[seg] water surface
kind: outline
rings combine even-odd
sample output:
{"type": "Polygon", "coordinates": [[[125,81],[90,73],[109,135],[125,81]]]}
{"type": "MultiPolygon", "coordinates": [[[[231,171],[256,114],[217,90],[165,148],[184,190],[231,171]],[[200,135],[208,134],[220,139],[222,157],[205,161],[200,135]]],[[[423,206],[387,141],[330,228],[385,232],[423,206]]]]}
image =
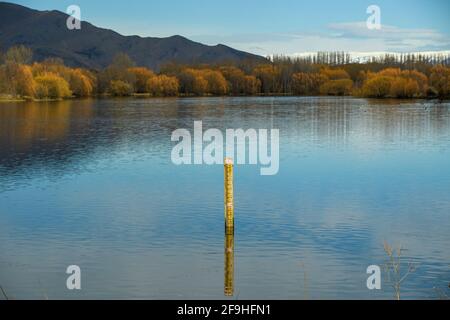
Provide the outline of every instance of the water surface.
{"type": "Polygon", "coordinates": [[[384,241],[404,248],[402,263],[413,262],[417,267],[402,284],[402,299],[439,298],[442,292],[449,294],[447,287],[450,279],[450,103],[434,101],[383,101],[348,98],[281,98],[122,99],[69,101],[48,103],[0,103],[0,284],[12,299],[51,298],[223,299],[224,295],[225,238],[223,224],[223,170],[221,166],[174,166],[171,161],[171,132],[178,128],[192,129],[195,120],[202,120],[204,128],[276,128],[280,130],[280,172],[274,176],[261,176],[258,166],[236,166],[235,183],[234,299],[390,299],[394,297],[393,289],[384,277],[381,290],[368,291],[366,268],[373,264],[382,266],[388,259],[382,248],[384,241]],[[74,263],[82,269],[82,291],[66,290],[66,268],[74,263]]]}

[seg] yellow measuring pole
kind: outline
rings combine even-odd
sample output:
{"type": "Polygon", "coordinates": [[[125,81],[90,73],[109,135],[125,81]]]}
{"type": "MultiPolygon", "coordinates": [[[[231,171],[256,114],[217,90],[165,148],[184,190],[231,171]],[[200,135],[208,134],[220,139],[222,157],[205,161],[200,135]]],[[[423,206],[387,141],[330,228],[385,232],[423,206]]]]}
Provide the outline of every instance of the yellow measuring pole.
{"type": "Polygon", "coordinates": [[[225,211],[225,225],[226,233],[234,233],[234,207],[233,184],[233,160],[229,158],[225,158],[224,165],[224,203],[225,211]]]}
{"type": "Polygon", "coordinates": [[[234,235],[231,233],[227,233],[225,236],[225,243],[224,248],[225,246],[224,261],[224,292],[225,296],[233,296],[234,292],[234,235]]]}
{"type": "Polygon", "coordinates": [[[224,202],[225,224],[225,231],[224,278],[224,292],[225,296],[233,296],[234,292],[234,207],[233,184],[233,160],[230,158],[225,158],[224,163],[224,202]]]}

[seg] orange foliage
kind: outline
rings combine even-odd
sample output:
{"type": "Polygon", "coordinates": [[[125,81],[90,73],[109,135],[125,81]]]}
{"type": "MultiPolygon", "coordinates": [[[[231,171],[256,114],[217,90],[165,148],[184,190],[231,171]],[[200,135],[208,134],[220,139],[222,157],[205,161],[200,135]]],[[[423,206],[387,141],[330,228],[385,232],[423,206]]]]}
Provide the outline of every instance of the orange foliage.
{"type": "Polygon", "coordinates": [[[148,92],[147,89],[147,81],[151,78],[155,76],[155,74],[150,70],[144,67],[135,67],[127,69],[129,72],[134,75],[135,80],[134,85],[134,89],[136,93],[143,93],[148,92]]]}
{"type": "Polygon", "coordinates": [[[220,72],[207,69],[199,69],[187,68],[182,70],[178,76],[179,81],[182,92],[186,94],[203,95],[210,93],[211,94],[222,94],[226,93],[226,88],[227,84],[225,79],[220,72]]]}
{"type": "Polygon", "coordinates": [[[57,99],[71,97],[72,93],[66,80],[60,76],[56,74],[51,72],[47,72],[40,75],[35,78],[36,84],[36,96],[39,98],[46,98],[57,99]]]}
{"type": "Polygon", "coordinates": [[[416,70],[402,70],[398,68],[388,68],[376,73],[367,72],[367,78],[362,87],[362,92],[364,96],[382,98],[386,97],[403,98],[421,97],[427,95],[428,85],[428,79],[426,75],[416,70]]]}
{"type": "Polygon", "coordinates": [[[109,93],[113,96],[128,96],[132,95],[133,91],[132,85],[127,82],[120,80],[111,80],[109,86],[109,93]]]}
{"type": "Polygon", "coordinates": [[[245,93],[246,80],[246,76],[244,72],[238,68],[233,66],[228,66],[226,67],[222,67],[221,66],[220,71],[228,83],[229,90],[231,93],[236,95],[245,93]]]}
{"type": "Polygon", "coordinates": [[[327,77],[320,73],[295,73],[292,77],[292,89],[294,94],[299,95],[316,95],[320,93],[320,87],[327,81],[327,77]]]}
{"type": "Polygon", "coordinates": [[[179,83],[177,78],[169,76],[163,75],[158,75],[160,76],[155,76],[148,79],[146,84],[146,88],[147,92],[148,92],[154,96],[177,96],[179,89],[179,83]]]}
{"type": "Polygon", "coordinates": [[[207,93],[215,95],[225,95],[228,91],[228,85],[226,80],[220,71],[217,71],[209,69],[204,69],[206,70],[199,70],[201,75],[207,82],[207,93]]]}
{"type": "Polygon", "coordinates": [[[353,85],[353,81],[349,79],[339,79],[335,80],[329,80],[324,83],[320,88],[320,92],[321,94],[338,96],[350,95],[352,91],[353,85]]]}
{"type": "Polygon", "coordinates": [[[436,92],[436,94],[442,97],[445,97],[450,96],[450,69],[449,67],[445,67],[441,65],[437,65],[431,69],[430,82],[430,84],[436,92]]]}
{"type": "Polygon", "coordinates": [[[378,76],[395,77],[399,77],[401,74],[401,70],[398,68],[386,68],[375,74],[370,74],[373,76],[377,75],[378,76]]]}
{"type": "Polygon", "coordinates": [[[278,92],[278,88],[277,79],[280,73],[279,69],[275,65],[266,64],[264,65],[260,65],[255,67],[253,71],[254,75],[261,81],[261,88],[263,93],[267,94],[274,93],[278,92]]]}
{"type": "Polygon", "coordinates": [[[326,77],[330,80],[350,79],[350,77],[348,73],[345,70],[341,69],[335,69],[325,68],[320,71],[320,72],[322,75],[326,77]]]}
{"type": "Polygon", "coordinates": [[[381,98],[388,96],[391,90],[392,77],[384,76],[370,76],[365,82],[363,86],[362,91],[363,95],[368,97],[381,98]]]}
{"type": "Polygon", "coordinates": [[[7,74],[10,82],[12,86],[12,93],[18,96],[25,97],[34,97],[35,91],[35,83],[30,66],[18,64],[13,63],[9,66],[7,74]]]}
{"type": "Polygon", "coordinates": [[[390,96],[398,98],[412,98],[418,91],[419,93],[419,86],[416,80],[401,77],[397,77],[392,81],[390,91],[390,96]]]}
{"type": "Polygon", "coordinates": [[[254,95],[260,92],[261,88],[261,81],[254,76],[249,75],[244,77],[244,88],[243,93],[245,94],[254,95]]]}
{"type": "Polygon", "coordinates": [[[204,65],[189,66],[172,63],[163,67],[159,76],[148,68],[136,66],[127,54],[117,54],[109,66],[100,71],[90,71],[80,68],[68,68],[61,59],[53,58],[30,65],[32,58],[32,50],[22,46],[12,48],[3,55],[4,64],[0,65],[0,94],[14,95],[22,97],[57,98],[68,97],[72,95],[80,97],[109,93],[115,96],[126,96],[135,93],[149,93],[154,96],[174,96],[180,93],[186,95],[254,95],[258,94],[335,95],[347,95],[352,94],[381,98],[387,97],[404,98],[417,98],[438,95],[442,97],[450,96],[450,68],[442,65],[433,66],[419,57],[414,64],[408,56],[408,64],[386,58],[384,62],[360,63],[350,63],[344,54],[319,54],[316,59],[307,59],[275,58],[262,64],[247,63],[239,66],[235,65],[216,66],[204,65]],[[401,66],[401,68],[389,67],[381,70],[382,66],[401,66]]]}
{"type": "Polygon", "coordinates": [[[70,75],[69,84],[70,88],[75,96],[82,97],[86,97],[92,95],[94,86],[92,80],[85,73],[84,74],[82,69],[76,69],[72,70],[70,75]]]}

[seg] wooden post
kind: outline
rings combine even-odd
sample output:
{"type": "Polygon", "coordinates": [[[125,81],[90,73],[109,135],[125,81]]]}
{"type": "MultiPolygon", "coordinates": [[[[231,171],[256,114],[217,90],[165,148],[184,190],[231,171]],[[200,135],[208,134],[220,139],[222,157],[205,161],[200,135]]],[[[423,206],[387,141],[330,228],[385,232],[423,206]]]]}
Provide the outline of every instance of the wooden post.
{"type": "Polygon", "coordinates": [[[234,292],[234,234],[230,233],[231,234],[225,234],[225,246],[224,244],[225,249],[224,256],[225,254],[224,261],[224,292],[225,296],[233,296],[234,292]]]}
{"type": "Polygon", "coordinates": [[[233,184],[233,160],[229,158],[225,158],[224,163],[224,202],[225,224],[225,231],[224,274],[224,292],[225,296],[233,296],[234,292],[234,207],[233,184]]]}
{"type": "Polygon", "coordinates": [[[224,165],[224,193],[225,229],[226,233],[234,233],[234,207],[233,184],[233,160],[229,158],[225,158],[224,165]]]}

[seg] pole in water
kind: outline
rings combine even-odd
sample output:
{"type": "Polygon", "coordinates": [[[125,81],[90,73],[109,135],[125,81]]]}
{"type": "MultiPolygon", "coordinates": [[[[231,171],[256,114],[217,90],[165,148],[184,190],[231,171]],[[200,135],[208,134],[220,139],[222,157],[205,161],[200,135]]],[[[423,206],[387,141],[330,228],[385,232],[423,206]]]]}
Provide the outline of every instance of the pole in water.
{"type": "Polygon", "coordinates": [[[234,292],[234,233],[225,233],[224,267],[224,292],[225,296],[233,296],[234,292]]]}
{"type": "Polygon", "coordinates": [[[224,165],[224,193],[225,229],[226,233],[234,233],[234,207],[233,184],[233,160],[230,158],[225,158],[224,165]]]}

